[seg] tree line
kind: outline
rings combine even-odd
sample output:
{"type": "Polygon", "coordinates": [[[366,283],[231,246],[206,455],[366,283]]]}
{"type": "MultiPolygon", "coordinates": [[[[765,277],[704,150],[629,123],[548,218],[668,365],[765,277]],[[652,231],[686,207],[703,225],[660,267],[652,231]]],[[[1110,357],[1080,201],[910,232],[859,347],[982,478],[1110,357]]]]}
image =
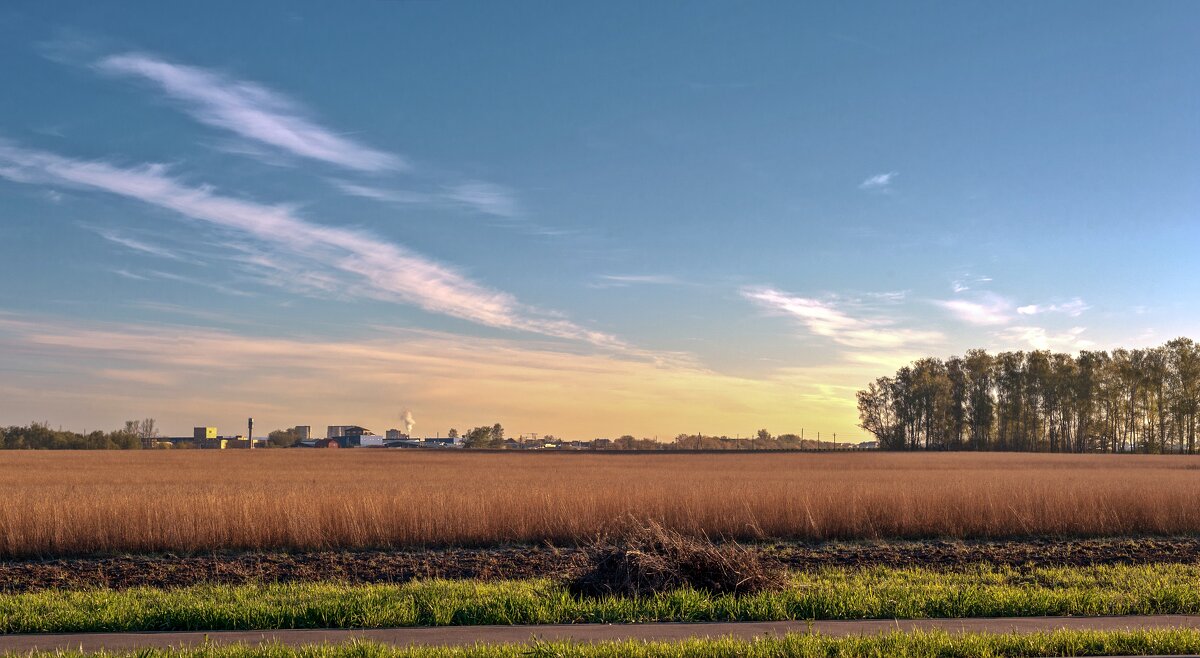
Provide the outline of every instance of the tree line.
{"type": "MultiPolygon", "coordinates": [[[[627,434],[613,440],[599,439],[588,441],[574,441],[569,443],[596,450],[688,451],[751,450],[815,450],[852,449],[859,446],[845,441],[839,443],[829,440],[807,439],[795,434],[787,433],[775,436],[766,429],[759,429],[755,435],[746,437],[734,437],[697,434],[678,434],[670,443],[651,438],[638,438],[627,434]]],[[[464,448],[481,448],[492,449],[541,447],[547,444],[556,444],[562,441],[552,435],[526,439],[505,439],[503,426],[498,423],[491,426],[479,426],[461,434],[454,428],[447,433],[450,438],[461,438],[464,448]]]]}
{"type": "Polygon", "coordinates": [[[1196,452],[1197,415],[1200,411],[1200,345],[1187,338],[1178,338],[1156,348],[1106,351],[1082,351],[1075,355],[1045,351],[1008,351],[993,355],[978,349],[948,359],[924,358],[901,368],[891,377],[880,377],[856,394],[861,427],[875,436],[883,450],[994,450],[998,451],[1188,453],[1196,452]]]}
{"type": "MultiPolygon", "coordinates": [[[[25,426],[0,427],[0,449],[63,450],[120,450],[158,448],[188,449],[194,446],[191,441],[185,441],[172,443],[163,441],[155,419],[127,420],[122,428],[110,431],[96,430],[82,433],[73,431],[51,428],[47,422],[35,422],[25,426]]],[[[296,427],[286,430],[277,430],[270,433],[266,447],[289,447],[298,443],[299,437],[296,427]]]]}
{"type": "Polygon", "coordinates": [[[148,440],[159,436],[154,419],[146,419],[138,421],[126,421],[124,428],[111,431],[103,431],[99,430],[83,433],[50,428],[48,423],[32,423],[27,426],[12,426],[0,428],[0,449],[80,450],[85,449],[140,449],[147,445],[148,440]]]}
{"type": "Polygon", "coordinates": [[[662,443],[648,439],[634,440],[632,436],[624,436],[614,441],[613,447],[619,449],[656,449],[652,444],[663,450],[818,450],[852,449],[858,446],[843,439],[840,443],[836,441],[836,436],[822,440],[818,438],[805,438],[792,432],[773,436],[767,429],[759,429],[755,435],[746,437],[711,436],[700,434],[679,434],[669,443],[662,443]]]}

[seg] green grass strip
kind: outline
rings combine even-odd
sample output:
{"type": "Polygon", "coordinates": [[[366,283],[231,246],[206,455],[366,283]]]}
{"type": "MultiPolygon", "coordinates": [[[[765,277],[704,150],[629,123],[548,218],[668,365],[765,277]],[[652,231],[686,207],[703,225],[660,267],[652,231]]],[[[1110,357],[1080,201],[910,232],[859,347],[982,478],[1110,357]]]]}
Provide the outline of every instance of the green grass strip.
{"type": "Polygon", "coordinates": [[[674,642],[615,642],[594,644],[544,643],[529,645],[482,645],[466,648],[404,648],[365,642],[291,648],[277,644],[258,646],[207,646],[189,649],[147,650],[124,653],[88,653],[72,652],[5,654],[4,658],[505,658],[643,658],[654,657],[677,658],[835,658],[848,657],[941,658],[982,658],[1007,657],[1177,654],[1200,653],[1200,630],[1158,630],[1109,632],[1075,631],[1027,634],[948,634],[944,632],[891,633],[882,635],[835,638],[811,635],[795,635],[746,641],[727,639],[674,642]]]}
{"type": "Polygon", "coordinates": [[[1148,614],[1200,614],[1200,565],[1144,565],[1020,570],[984,567],[951,573],[919,569],[834,569],[794,574],[791,586],[785,591],[744,596],[718,596],[687,590],[640,598],[579,598],[547,580],[490,582],[430,580],[397,585],[349,585],[341,583],[268,584],[233,586],[209,585],[167,590],[157,589],[50,591],[0,595],[0,633],[50,632],[307,628],[353,628],[495,624],[604,623],[671,621],[771,621],[775,620],[1148,614]]]}

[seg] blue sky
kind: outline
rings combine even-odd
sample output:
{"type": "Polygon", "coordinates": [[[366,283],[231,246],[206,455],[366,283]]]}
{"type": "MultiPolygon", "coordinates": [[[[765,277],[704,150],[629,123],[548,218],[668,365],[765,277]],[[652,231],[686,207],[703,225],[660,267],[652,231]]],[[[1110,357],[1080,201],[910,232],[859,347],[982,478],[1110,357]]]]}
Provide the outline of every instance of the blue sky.
{"type": "Polygon", "coordinates": [[[0,15],[0,354],[0,423],[45,420],[77,429],[114,426],[127,417],[154,416],[173,434],[200,423],[237,426],[254,414],[259,427],[359,422],[382,431],[411,409],[422,433],[500,421],[511,431],[590,436],[816,430],[856,438],[853,390],[916,356],[958,354],[970,348],[1076,350],[1150,345],[1191,333],[1198,319],[1192,282],[1200,189],[1197,5],[1186,3],[842,3],[821,7],[787,3],[360,3],[349,9],[325,3],[16,3],[0,15]]]}

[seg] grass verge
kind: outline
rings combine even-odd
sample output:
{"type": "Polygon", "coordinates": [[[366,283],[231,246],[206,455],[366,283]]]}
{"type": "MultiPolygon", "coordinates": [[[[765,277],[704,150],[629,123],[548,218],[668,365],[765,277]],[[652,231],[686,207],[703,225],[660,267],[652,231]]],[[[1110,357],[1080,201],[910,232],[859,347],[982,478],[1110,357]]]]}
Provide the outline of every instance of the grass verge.
{"type": "Polygon", "coordinates": [[[207,646],[189,649],[141,650],[135,652],[86,654],[73,652],[6,654],[3,658],[80,658],[89,657],[135,658],[566,658],[655,658],[772,658],[784,656],[802,658],[869,657],[922,658],[991,658],[995,657],[1168,655],[1200,652],[1200,630],[1157,630],[1109,632],[1073,631],[1027,634],[950,634],[943,632],[893,633],[881,635],[835,638],[812,635],[793,635],[748,641],[731,639],[693,640],[673,643],[632,641],[592,644],[546,643],[530,645],[483,645],[466,648],[404,648],[365,642],[292,648],[277,644],[258,646],[207,646]]]}
{"type": "Polygon", "coordinates": [[[434,580],[395,585],[352,585],[337,583],[272,584],[233,586],[207,585],[167,590],[156,589],[48,591],[0,595],[0,633],[305,628],[353,628],[495,624],[610,623],[669,621],[767,621],[771,620],[1149,614],[1200,614],[1200,565],[1143,565],[1015,570],[981,566],[967,571],[947,572],[919,569],[826,569],[811,573],[792,573],[786,590],[745,595],[713,595],[689,589],[640,597],[578,597],[548,580],[483,582],[434,580]]]}

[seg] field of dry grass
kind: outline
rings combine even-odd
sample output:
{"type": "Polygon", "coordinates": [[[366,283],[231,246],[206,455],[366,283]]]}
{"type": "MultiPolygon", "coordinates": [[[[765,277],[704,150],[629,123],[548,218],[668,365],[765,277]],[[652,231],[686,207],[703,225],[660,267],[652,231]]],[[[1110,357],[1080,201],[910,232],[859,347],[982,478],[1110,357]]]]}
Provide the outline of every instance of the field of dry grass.
{"type": "Polygon", "coordinates": [[[979,454],[528,454],[355,450],[339,451],[253,451],[123,452],[0,452],[0,556],[270,548],[314,548],[489,544],[509,542],[570,542],[608,529],[629,515],[656,519],[683,532],[740,538],[832,538],[1161,535],[1200,533],[1200,457],[1174,456],[979,454]]]}

